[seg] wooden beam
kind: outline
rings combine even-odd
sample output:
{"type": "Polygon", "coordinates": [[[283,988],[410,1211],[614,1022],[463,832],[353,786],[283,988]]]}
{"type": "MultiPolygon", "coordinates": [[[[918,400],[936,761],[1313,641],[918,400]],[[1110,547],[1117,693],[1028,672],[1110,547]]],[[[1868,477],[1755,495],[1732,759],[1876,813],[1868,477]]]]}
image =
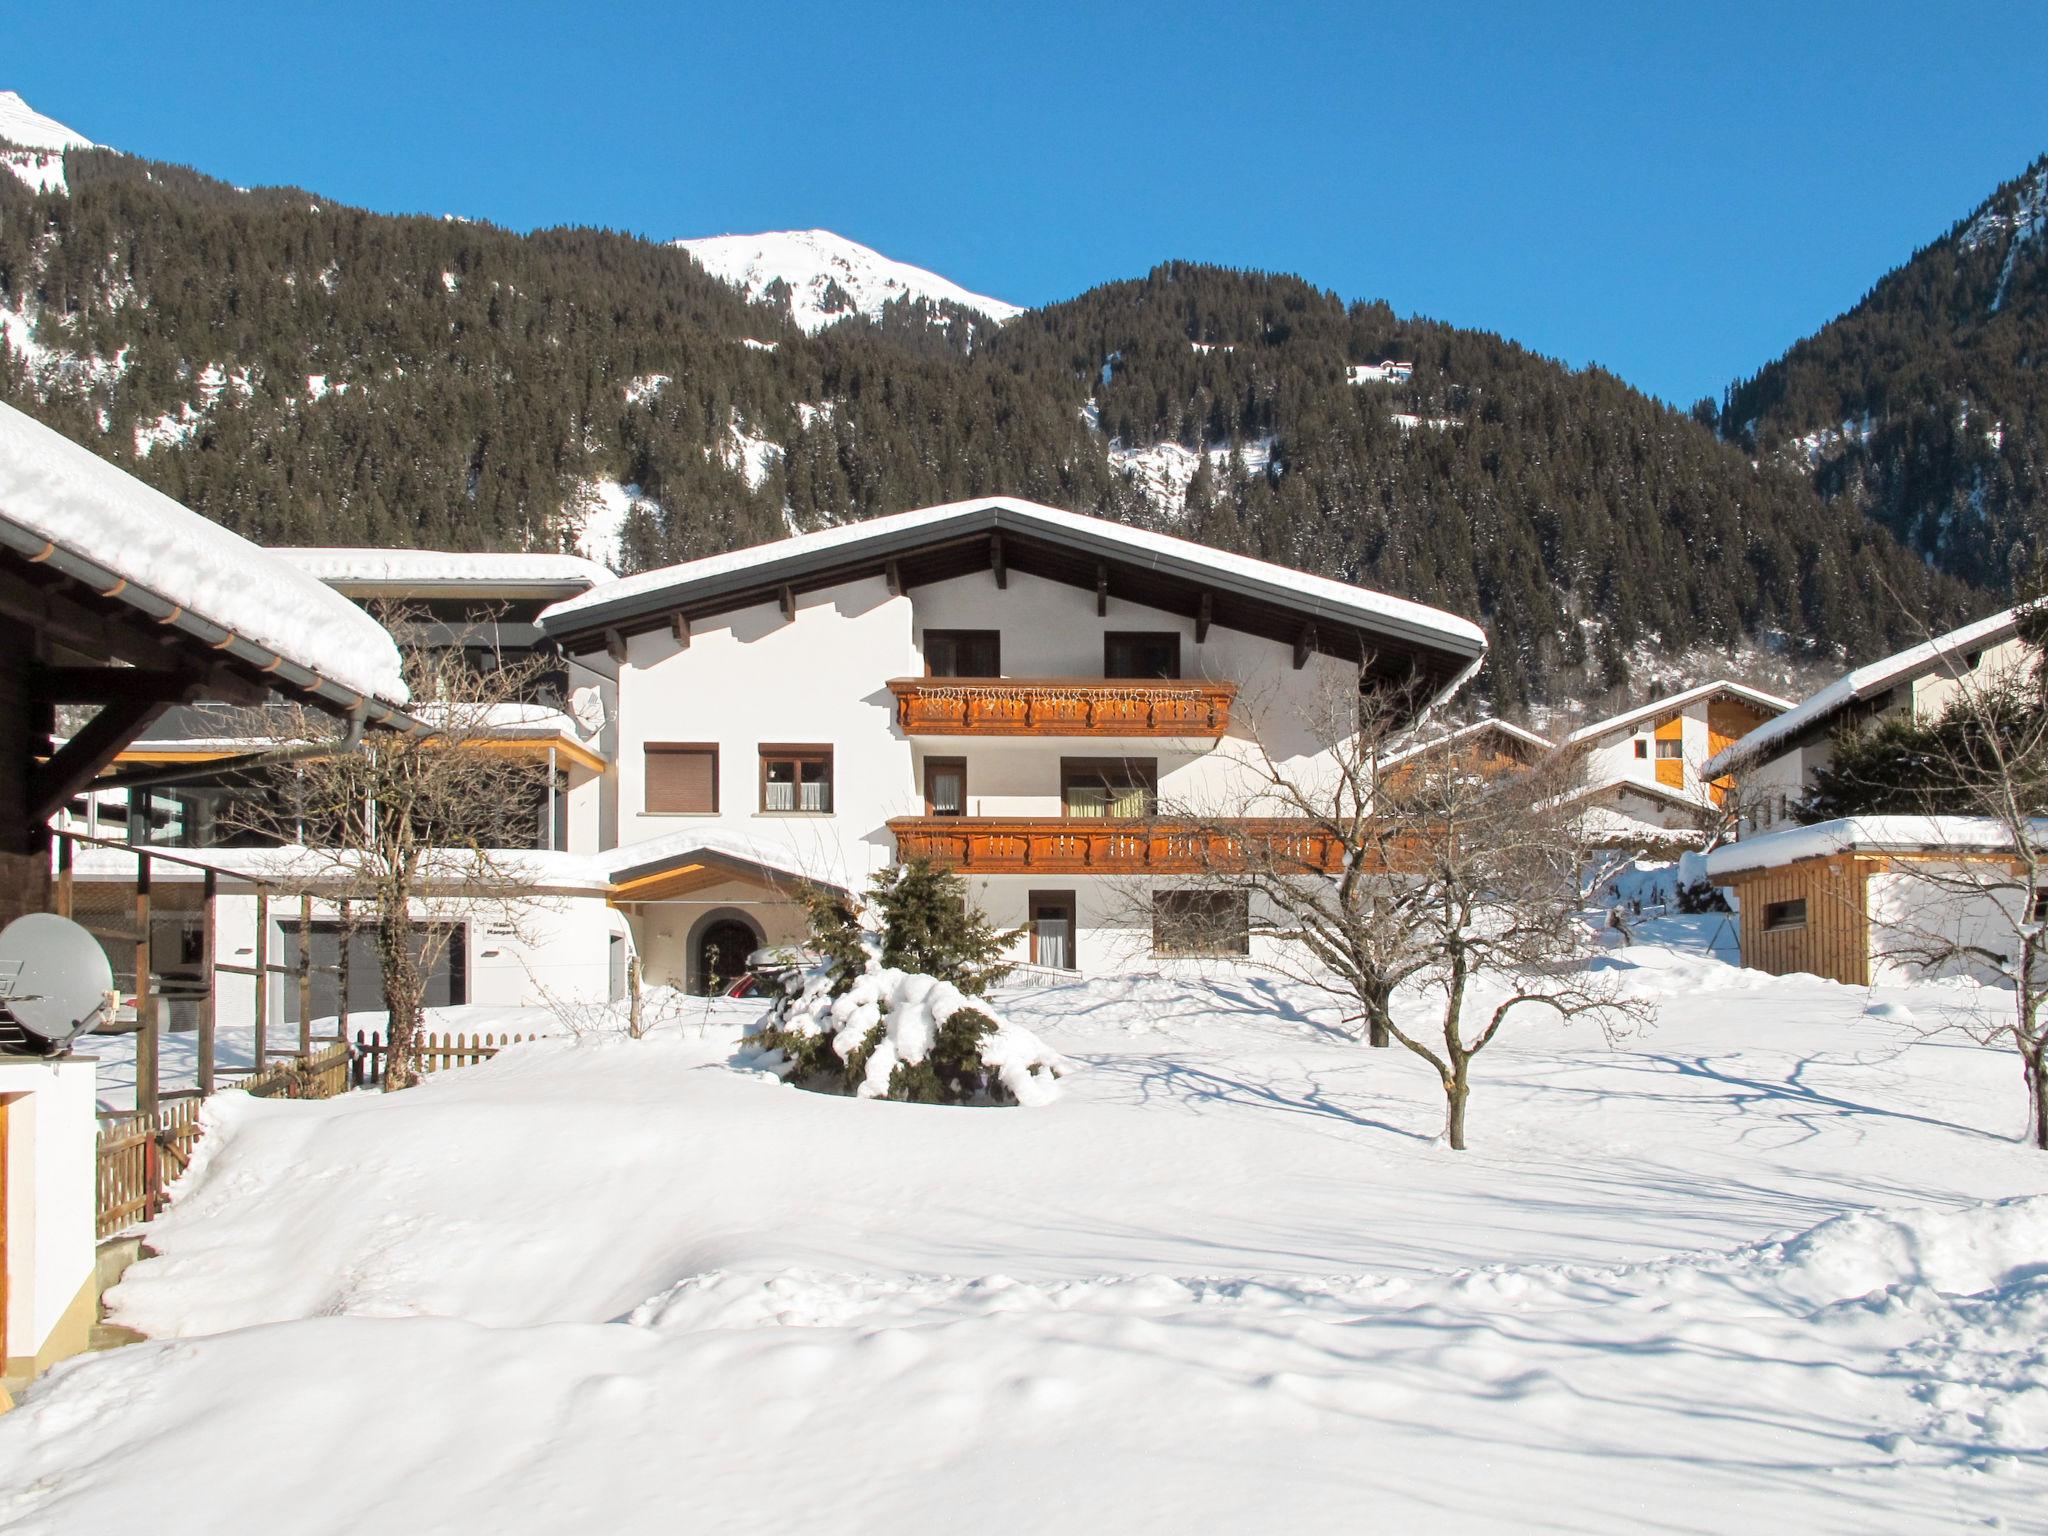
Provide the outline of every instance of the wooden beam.
{"type": "Polygon", "coordinates": [[[1301,670],[1306,664],[1308,657],[1316,649],[1317,633],[1315,624],[1308,624],[1303,627],[1295,643],[1293,663],[1294,670],[1301,670]]]}
{"type": "Polygon", "coordinates": [[[604,631],[604,646],[606,654],[616,664],[623,665],[627,658],[627,645],[624,637],[618,629],[611,628],[604,631]]]}
{"type": "Polygon", "coordinates": [[[1205,642],[1212,623],[1213,598],[1211,593],[1204,591],[1199,598],[1195,635],[1197,645],[1205,642]]]}
{"type": "Polygon", "coordinates": [[[1098,562],[1096,566],[1096,575],[1095,586],[1097,601],[1097,612],[1099,617],[1106,616],[1108,599],[1108,568],[1106,562],[1098,562]]]}
{"type": "Polygon", "coordinates": [[[679,610],[671,614],[670,627],[674,638],[679,649],[687,650],[691,643],[691,625],[687,615],[679,610]]]}
{"type": "Polygon", "coordinates": [[[900,562],[892,558],[885,563],[885,579],[888,592],[893,597],[901,597],[905,591],[900,562]]]}
{"type": "Polygon", "coordinates": [[[990,539],[990,552],[991,566],[998,589],[1007,589],[1007,566],[1003,539],[1001,533],[994,533],[990,539]]]}
{"type": "Polygon", "coordinates": [[[79,789],[92,781],[134,739],[169,708],[168,700],[124,699],[105,704],[92,720],[46,761],[33,765],[28,774],[29,825],[41,824],[57,813],[79,789]]]}
{"type": "Polygon", "coordinates": [[[779,588],[779,604],[785,622],[793,622],[796,611],[795,591],[791,585],[785,584],[779,588]]]}
{"type": "MultiPolygon", "coordinates": [[[[50,703],[75,704],[104,704],[118,700],[160,701],[173,704],[185,702],[199,686],[190,673],[125,667],[52,666],[37,666],[29,679],[35,696],[50,703]]],[[[237,682],[238,691],[248,685],[237,682]]]]}

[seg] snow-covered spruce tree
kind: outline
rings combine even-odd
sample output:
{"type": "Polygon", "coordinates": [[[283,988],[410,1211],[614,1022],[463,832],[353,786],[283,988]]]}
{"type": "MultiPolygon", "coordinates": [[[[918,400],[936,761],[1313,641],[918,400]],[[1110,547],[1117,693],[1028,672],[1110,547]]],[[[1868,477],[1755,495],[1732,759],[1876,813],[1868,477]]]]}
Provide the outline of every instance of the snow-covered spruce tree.
{"type": "Polygon", "coordinates": [[[817,1090],[928,1103],[1037,1104],[1049,1101],[1069,1063],[990,1007],[982,994],[1011,969],[997,958],[1011,939],[969,905],[958,877],[915,862],[880,872],[865,903],[817,888],[806,896],[816,963],[794,978],[754,1037],[754,1044],[796,1084],[817,1090]]]}

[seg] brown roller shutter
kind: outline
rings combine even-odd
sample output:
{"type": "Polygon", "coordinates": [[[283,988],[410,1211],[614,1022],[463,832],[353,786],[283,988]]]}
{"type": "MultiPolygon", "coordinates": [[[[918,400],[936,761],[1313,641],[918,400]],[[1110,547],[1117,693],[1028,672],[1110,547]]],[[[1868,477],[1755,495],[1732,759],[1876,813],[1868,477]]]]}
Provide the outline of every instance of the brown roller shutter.
{"type": "Polygon", "coordinates": [[[654,813],[716,814],[717,810],[717,748],[709,744],[649,744],[645,750],[645,810],[654,813]]]}

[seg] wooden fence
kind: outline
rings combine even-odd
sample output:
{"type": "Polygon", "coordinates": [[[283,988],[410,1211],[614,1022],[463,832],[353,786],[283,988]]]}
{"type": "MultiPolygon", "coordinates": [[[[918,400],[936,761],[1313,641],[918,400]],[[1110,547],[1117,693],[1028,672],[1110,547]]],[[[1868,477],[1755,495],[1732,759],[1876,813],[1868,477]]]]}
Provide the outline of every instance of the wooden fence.
{"type": "MultiPolygon", "coordinates": [[[[416,1068],[422,1075],[473,1064],[494,1057],[503,1047],[539,1037],[521,1034],[468,1036],[460,1034],[421,1032],[414,1047],[416,1068]]],[[[352,1086],[370,1086],[382,1083],[390,1047],[382,1035],[358,1031],[350,1070],[352,1086]]]]}
{"type": "MultiPolygon", "coordinates": [[[[204,1099],[195,1095],[170,1100],[147,1112],[102,1114],[97,1143],[97,1236],[103,1241],[161,1212],[167,1188],[186,1170],[202,1131],[199,1115],[204,1099]]],[[[381,1082],[389,1047],[381,1036],[358,1032],[354,1047],[337,1040],[312,1054],[277,1062],[236,1081],[222,1083],[262,1098],[322,1099],[381,1082]]],[[[489,1059],[505,1046],[536,1036],[486,1034],[481,1036],[423,1033],[417,1057],[422,1073],[442,1071],[489,1059]]]]}

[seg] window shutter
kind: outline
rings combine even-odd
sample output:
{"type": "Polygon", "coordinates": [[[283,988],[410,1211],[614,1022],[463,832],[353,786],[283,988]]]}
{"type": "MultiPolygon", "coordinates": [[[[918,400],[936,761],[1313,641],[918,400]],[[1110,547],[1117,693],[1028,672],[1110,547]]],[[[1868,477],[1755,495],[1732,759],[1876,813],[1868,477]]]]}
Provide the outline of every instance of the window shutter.
{"type": "Polygon", "coordinates": [[[645,755],[645,808],[648,812],[710,814],[717,812],[717,748],[706,746],[695,747],[648,745],[645,755]]]}

